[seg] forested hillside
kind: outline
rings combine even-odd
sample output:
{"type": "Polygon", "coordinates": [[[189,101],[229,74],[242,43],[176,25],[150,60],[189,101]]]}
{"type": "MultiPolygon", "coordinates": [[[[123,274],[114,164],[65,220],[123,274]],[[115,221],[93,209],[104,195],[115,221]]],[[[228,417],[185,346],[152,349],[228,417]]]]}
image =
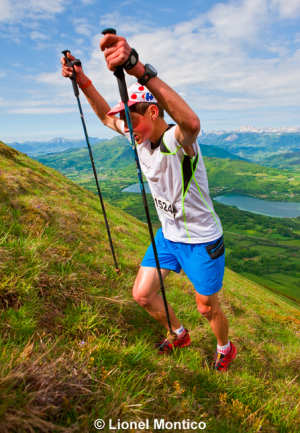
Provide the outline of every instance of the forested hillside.
{"type": "Polygon", "coordinates": [[[296,151],[298,152],[285,152],[273,155],[269,157],[262,160],[262,164],[266,166],[275,167],[281,169],[286,169],[294,171],[300,171],[300,151],[296,151]]]}

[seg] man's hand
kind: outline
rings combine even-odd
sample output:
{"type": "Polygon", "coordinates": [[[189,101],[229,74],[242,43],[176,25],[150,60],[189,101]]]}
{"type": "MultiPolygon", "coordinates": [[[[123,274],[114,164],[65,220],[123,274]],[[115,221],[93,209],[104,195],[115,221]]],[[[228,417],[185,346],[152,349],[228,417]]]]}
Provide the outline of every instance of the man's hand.
{"type": "MultiPolygon", "coordinates": [[[[126,62],[130,55],[132,49],[129,45],[124,37],[119,36],[112,34],[107,34],[100,40],[100,47],[101,51],[104,51],[104,54],[107,64],[109,70],[114,72],[117,66],[120,66],[126,62]]],[[[129,75],[133,75],[139,78],[144,74],[144,67],[139,60],[135,67],[127,71],[126,71],[129,75]]]]}
{"type": "MultiPolygon", "coordinates": [[[[81,86],[87,83],[88,79],[85,75],[83,71],[82,67],[78,66],[75,65],[74,67],[76,79],[78,85],[81,86]]],[[[62,76],[69,78],[72,76],[73,72],[73,67],[68,67],[66,61],[65,57],[61,57],[62,69],[62,76]]],[[[72,61],[76,59],[69,51],[67,54],[68,59],[72,61]]]]}

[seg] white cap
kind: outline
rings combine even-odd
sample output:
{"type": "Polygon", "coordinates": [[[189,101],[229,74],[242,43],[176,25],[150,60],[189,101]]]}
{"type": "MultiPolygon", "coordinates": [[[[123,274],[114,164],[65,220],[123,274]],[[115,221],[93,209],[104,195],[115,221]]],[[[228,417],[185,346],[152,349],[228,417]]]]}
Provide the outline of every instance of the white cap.
{"type": "MultiPolygon", "coordinates": [[[[128,94],[129,98],[128,105],[129,107],[137,103],[142,102],[148,102],[157,103],[157,101],[154,97],[149,91],[146,87],[138,83],[134,84],[128,88],[128,94]]],[[[114,115],[125,109],[124,103],[121,101],[106,114],[110,115],[114,115]]]]}

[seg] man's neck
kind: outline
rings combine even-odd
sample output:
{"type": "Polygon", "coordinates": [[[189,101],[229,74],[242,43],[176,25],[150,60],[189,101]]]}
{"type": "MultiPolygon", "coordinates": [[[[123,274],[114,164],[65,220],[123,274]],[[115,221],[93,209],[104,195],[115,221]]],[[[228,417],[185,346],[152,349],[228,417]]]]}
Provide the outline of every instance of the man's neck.
{"type": "Polygon", "coordinates": [[[167,129],[168,125],[164,119],[162,118],[158,118],[154,121],[155,123],[151,136],[149,138],[152,143],[156,144],[161,137],[167,129]]]}

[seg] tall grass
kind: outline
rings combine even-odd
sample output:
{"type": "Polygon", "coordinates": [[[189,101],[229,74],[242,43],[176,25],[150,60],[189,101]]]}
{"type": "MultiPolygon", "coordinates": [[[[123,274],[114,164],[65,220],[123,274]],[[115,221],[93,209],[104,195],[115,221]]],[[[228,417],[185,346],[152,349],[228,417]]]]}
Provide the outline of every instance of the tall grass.
{"type": "Polygon", "coordinates": [[[166,282],[167,296],[182,322],[190,331],[193,345],[168,357],[157,357],[152,345],[165,335],[165,330],[132,300],[131,289],[142,257],[149,243],[148,234],[144,224],[107,204],[108,215],[121,274],[115,273],[98,199],[60,174],[2,145],[0,168],[0,315],[0,432],[94,432],[94,420],[99,418],[128,421],[163,418],[167,421],[181,421],[185,419],[206,423],[208,432],[298,432],[300,427],[299,406],[299,355],[300,313],[299,306],[274,294],[227,270],[220,301],[230,321],[230,334],[238,349],[238,356],[227,374],[220,374],[210,369],[216,343],[207,322],[197,313],[192,285],[183,274],[169,276],[166,282]]]}

